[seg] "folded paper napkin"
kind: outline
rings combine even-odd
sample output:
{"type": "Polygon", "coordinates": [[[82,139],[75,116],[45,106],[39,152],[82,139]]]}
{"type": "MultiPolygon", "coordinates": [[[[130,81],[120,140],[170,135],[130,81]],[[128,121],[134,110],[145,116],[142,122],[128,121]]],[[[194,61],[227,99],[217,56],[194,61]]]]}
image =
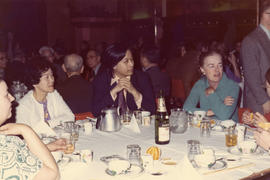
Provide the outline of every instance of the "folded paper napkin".
{"type": "Polygon", "coordinates": [[[128,125],[124,125],[124,127],[130,129],[134,132],[137,133],[141,133],[141,131],[139,127],[136,119],[133,113],[131,120],[131,121],[128,125]]]}
{"type": "Polygon", "coordinates": [[[186,154],[183,159],[179,164],[178,162],[179,169],[178,173],[177,176],[178,174],[178,179],[187,180],[194,179],[199,180],[203,180],[203,178],[198,172],[192,165],[187,156],[186,154]]]}

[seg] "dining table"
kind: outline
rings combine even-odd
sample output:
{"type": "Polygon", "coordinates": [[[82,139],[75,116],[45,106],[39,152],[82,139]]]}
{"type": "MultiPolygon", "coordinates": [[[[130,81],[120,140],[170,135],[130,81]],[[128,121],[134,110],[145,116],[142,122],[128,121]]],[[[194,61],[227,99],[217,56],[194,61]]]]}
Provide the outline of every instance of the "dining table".
{"type": "Polygon", "coordinates": [[[200,137],[200,128],[190,126],[183,134],[170,133],[170,144],[162,145],[155,144],[155,131],[154,122],[153,120],[149,126],[138,125],[141,132],[136,132],[124,126],[117,132],[104,132],[94,128],[90,134],[85,134],[83,130],[80,128],[79,138],[75,145],[75,152],[87,149],[93,151],[93,159],[91,162],[85,163],[83,167],[75,163],[70,168],[68,163],[60,167],[61,174],[64,180],[68,179],[85,180],[116,180],[127,179],[142,180],[155,179],[159,180],[176,179],[205,179],[209,180],[214,179],[224,180],[233,179],[243,179],[251,177],[256,177],[267,174],[269,172],[270,164],[270,157],[267,151],[261,151],[258,153],[243,155],[235,154],[228,152],[228,148],[225,144],[225,133],[222,131],[211,131],[210,137],[200,137]],[[116,155],[127,158],[127,146],[131,144],[138,144],[141,148],[141,155],[145,155],[148,148],[152,146],[158,147],[161,151],[161,155],[160,159],[153,162],[153,168],[156,172],[144,170],[136,174],[122,174],[112,176],[105,172],[108,166],[101,158],[116,155]],[[198,168],[193,168],[187,157],[187,140],[197,140],[201,143],[201,148],[210,148],[214,150],[216,159],[222,159],[226,164],[226,166],[219,169],[202,171],[198,168]],[[165,159],[168,159],[177,163],[170,165],[162,164],[165,159]]]}

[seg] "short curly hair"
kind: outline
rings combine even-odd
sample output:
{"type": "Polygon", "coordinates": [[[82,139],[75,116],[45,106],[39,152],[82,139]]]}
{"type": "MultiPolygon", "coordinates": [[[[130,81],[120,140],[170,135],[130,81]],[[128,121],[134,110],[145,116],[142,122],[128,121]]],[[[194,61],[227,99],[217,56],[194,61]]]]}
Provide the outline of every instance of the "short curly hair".
{"type": "Polygon", "coordinates": [[[53,72],[53,65],[47,60],[43,57],[38,57],[31,59],[27,64],[27,72],[26,85],[27,85],[29,89],[34,89],[34,86],[32,85],[35,85],[39,83],[43,73],[47,72],[50,68],[53,72]]]}

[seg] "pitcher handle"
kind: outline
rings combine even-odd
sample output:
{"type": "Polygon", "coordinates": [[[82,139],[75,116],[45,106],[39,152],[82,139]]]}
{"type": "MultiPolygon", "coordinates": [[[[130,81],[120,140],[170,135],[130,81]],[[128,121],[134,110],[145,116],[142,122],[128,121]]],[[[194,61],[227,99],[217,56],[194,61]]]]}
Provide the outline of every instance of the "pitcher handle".
{"type": "Polygon", "coordinates": [[[117,113],[119,117],[120,115],[120,107],[118,105],[117,109],[117,113]]]}

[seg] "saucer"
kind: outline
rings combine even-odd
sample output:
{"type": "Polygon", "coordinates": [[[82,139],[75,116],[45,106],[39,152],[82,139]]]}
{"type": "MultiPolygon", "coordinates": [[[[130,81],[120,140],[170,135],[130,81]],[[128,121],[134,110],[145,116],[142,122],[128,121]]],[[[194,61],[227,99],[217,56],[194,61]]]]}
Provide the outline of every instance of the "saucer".
{"type": "Polygon", "coordinates": [[[233,147],[227,149],[229,150],[227,150],[230,154],[243,156],[258,155],[262,155],[264,152],[258,147],[259,148],[255,149],[257,150],[251,153],[243,153],[239,150],[237,146],[233,147]]]}
{"type": "Polygon", "coordinates": [[[107,164],[111,161],[114,160],[126,160],[126,159],[118,155],[113,155],[109,156],[104,156],[100,158],[101,161],[107,164]]]}
{"type": "Polygon", "coordinates": [[[140,175],[144,172],[144,168],[140,166],[131,164],[130,168],[129,168],[126,170],[118,174],[114,171],[112,171],[108,168],[107,167],[105,171],[108,175],[115,176],[124,176],[135,177],[140,175]]]}

